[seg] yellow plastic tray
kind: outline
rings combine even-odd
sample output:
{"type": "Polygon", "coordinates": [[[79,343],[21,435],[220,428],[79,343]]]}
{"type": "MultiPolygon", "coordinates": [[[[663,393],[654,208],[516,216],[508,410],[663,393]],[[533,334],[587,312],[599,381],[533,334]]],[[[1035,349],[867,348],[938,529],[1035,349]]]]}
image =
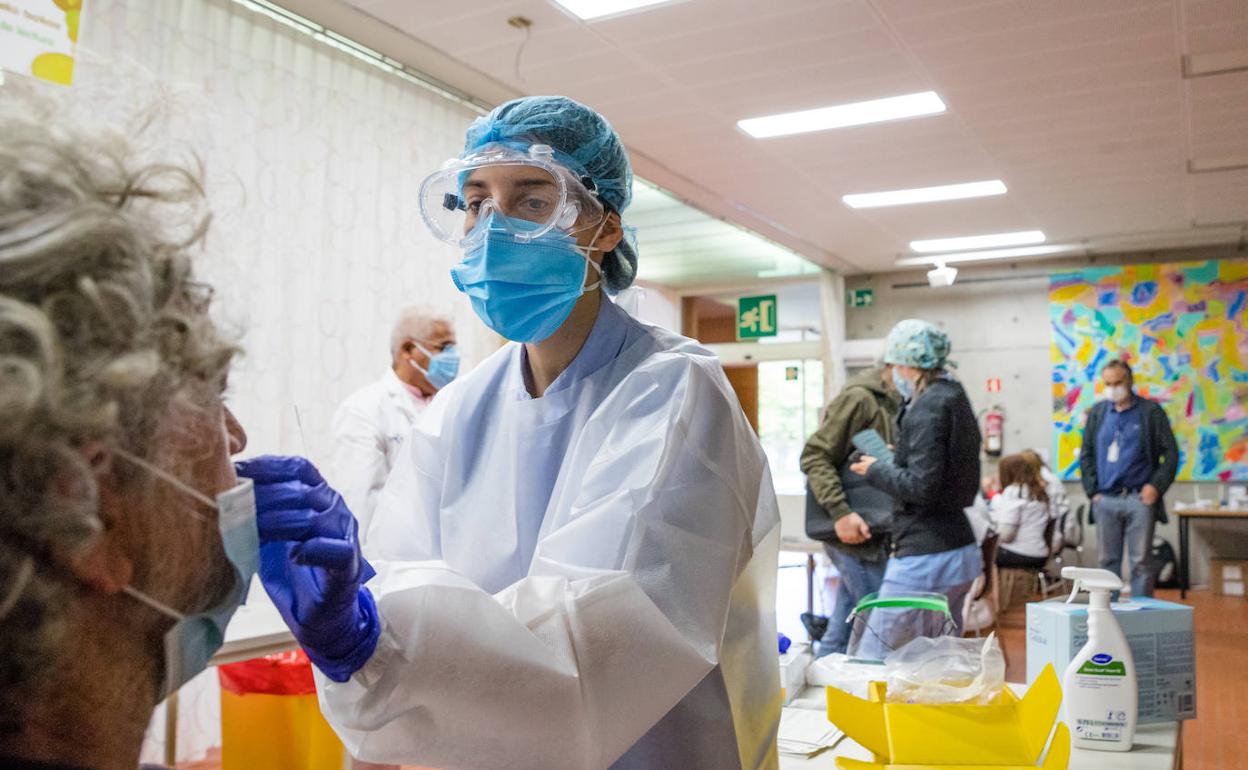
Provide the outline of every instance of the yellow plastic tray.
{"type": "Polygon", "coordinates": [[[827,687],[828,718],[850,737],[875,755],[874,763],[838,757],[837,764],[843,770],[866,770],[872,768],[895,770],[921,770],[947,768],[966,770],[1012,770],[1036,767],[1052,732],[1053,740],[1042,766],[1043,770],[1064,770],[1069,765],[1070,735],[1064,723],[1053,729],[1062,699],[1061,687],[1054,669],[1049,664],[1020,700],[1007,687],[992,705],[935,705],[886,703],[884,682],[871,682],[867,701],[833,687],[827,687]]]}

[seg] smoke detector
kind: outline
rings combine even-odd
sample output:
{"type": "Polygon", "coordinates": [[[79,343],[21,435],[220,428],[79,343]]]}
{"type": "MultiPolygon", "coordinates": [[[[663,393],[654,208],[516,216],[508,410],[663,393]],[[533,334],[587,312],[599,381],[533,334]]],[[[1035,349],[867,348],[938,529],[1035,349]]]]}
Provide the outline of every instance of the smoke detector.
{"type": "Polygon", "coordinates": [[[926,273],[930,287],[944,287],[953,285],[955,281],[958,271],[955,267],[949,266],[942,263],[926,273]]]}

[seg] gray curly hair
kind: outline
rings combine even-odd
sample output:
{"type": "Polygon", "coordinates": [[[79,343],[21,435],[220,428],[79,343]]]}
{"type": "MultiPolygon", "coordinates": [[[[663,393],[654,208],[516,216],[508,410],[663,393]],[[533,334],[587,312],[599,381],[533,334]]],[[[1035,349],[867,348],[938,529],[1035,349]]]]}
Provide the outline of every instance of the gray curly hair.
{"type": "Polygon", "coordinates": [[[203,237],[209,222],[198,168],[141,162],[127,136],[73,124],[60,102],[11,84],[0,89],[0,715],[0,732],[23,710],[12,702],[29,694],[25,687],[60,647],[65,608],[77,588],[51,566],[50,553],[72,553],[90,544],[103,525],[98,517],[95,475],[80,450],[94,441],[150,458],[160,452],[162,420],[176,397],[201,406],[219,398],[235,347],[220,333],[208,315],[209,290],[193,282],[189,252],[203,237]]]}
{"type": "Polygon", "coordinates": [[[392,330],[390,342],[391,357],[396,356],[406,340],[411,339],[423,342],[433,334],[438,323],[452,325],[449,317],[433,312],[423,306],[413,305],[405,307],[401,310],[392,330]]]}

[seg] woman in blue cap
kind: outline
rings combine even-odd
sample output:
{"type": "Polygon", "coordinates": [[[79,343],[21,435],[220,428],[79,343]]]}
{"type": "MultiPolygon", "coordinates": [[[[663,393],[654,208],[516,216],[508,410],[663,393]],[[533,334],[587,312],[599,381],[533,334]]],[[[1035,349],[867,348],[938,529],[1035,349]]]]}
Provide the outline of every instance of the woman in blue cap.
{"type": "Polygon", "coordinates": [[[513,342],[441,392],[410,439],[376,506],[366,562],[359,552],[349,511],[309,464],[297,458],[266,458],[241,467],[256,482],[266,587],[316,666],[323,708],[354,757],[452,768],[775,768],[778,709],[774,616],[778,515],[766,459],[714,356],[696,343],[629,317],[606,296],[631,284],[637,260],[620,223],[631,193],[631,167],[619,138],[601,115],[567,98],[534,96],[505,104],[470,127],[464,154],[423,182],[421,215],[434,233],[464,250],[451,278],[485,324],[513,342]]]}
{"type": "MultiPolygon", "coordinates": [[[[879,594],[884,595],[935,593],[946,596],[954,626],[961,628],[962,605],[974,579],[982,572],[982,559],[964,509],[972,504],[979,489],[979,453],[981,438],[974,412],[962,386],[946,369],[951,346],[947,334],[926,321],[911,319],[900,321],[888,334],[884,362],[893,365],[894,382],[905,401],[899,420],[899,432],[895,456],[891,462],[867,456],[851,467],[872,485],[888,493],[897,503],[891,535],[890,557],[879,594]]],[[[892,648],[920,629],[899,628],[892,622],[889,633],[903,631],[902,637],[882,640],[885,647],[892,648]]]]}

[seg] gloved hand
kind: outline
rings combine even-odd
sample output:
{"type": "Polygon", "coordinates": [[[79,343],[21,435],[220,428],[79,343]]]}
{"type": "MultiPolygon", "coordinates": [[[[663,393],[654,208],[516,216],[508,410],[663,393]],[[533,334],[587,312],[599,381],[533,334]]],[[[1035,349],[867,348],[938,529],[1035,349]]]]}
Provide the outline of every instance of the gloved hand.
{"type": "Polygon", "coordinates": [[[338,493],[329,486],[310,462],[302,457],[266,456],[237,463],[238,474],[254,480],[260,547],[260,576],[267,592],[311,661],[333,681],[344,682],[371,657],[380,634],[380,624],[372,594],[362,585],[376,573],[361,554],[357,522],[338,493]]]}

